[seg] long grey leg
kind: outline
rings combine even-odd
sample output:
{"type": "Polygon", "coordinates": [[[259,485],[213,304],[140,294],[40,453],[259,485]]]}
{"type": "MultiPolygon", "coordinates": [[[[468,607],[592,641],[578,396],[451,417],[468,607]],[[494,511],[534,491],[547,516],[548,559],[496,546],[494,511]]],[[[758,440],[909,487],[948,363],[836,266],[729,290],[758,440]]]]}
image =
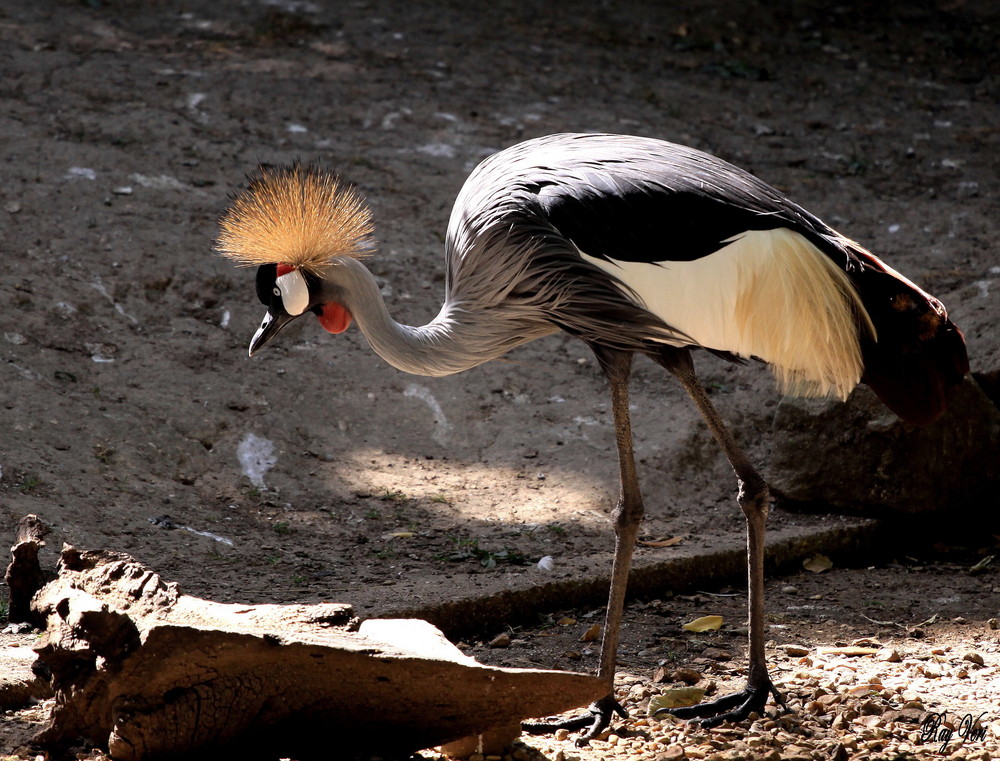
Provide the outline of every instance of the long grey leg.
{"type": "Polygon", "coordinates": [[[599,666],[598,676],[607,683],[609,694],[591,706],[589,714],[556,724],[544,723],[525,723],[522,728],[530,732],[547,732],[557,728],[580,729],[589,726],[576,742],[582,746],[597,736],[610,724],[615,712],[625,719],[628,715],[615,699],[613,691],[620,631],[627,585],[634,548],[644,511],[634,459],[629,411],[628,386],[632,355],[625,352],[615,352],[595,347],[595,352],[609,382],[620,470],[621,492],[611,517],[615,535],[615,548],[609,597],[606,613],[599,666]]]}
{"type": "Polygon", "coordinates": [[[764,650],[765,637],[764,620],[764,568],[765,524],[768,512],[768,488],[726,426],[696,376],[689,351],[683,350],[656,357],[682,384],[702,416],[736,473],[739,486],[738,502],[747,522],[749,641],[749,663],[747,689],[740,693],[686,709],[674,709],[669,711],[681,718],[706,717],[701,723],[707,727],[727,721],[742,721],[752,712],[761,713],[770,693],[779,703],[784,702],[769,678],[764,650]]]}

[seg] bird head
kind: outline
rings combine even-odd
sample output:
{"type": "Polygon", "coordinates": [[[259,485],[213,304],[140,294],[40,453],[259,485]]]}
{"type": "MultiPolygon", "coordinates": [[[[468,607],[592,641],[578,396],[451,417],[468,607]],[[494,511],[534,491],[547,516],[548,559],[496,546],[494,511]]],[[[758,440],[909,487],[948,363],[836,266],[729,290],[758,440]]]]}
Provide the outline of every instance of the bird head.
{"type": "Polygon", "coordinates": [[[942,303],[878,260],[874,266],[868,266],[856,282],[878,335],[862,342],[862,351],[865,368],[862,379],[890,409],[905,421],[917,424],[928,424],[939,418],[947,405],[948,390],[961,382],[970,369],[963,333],[950,319],[942,303]]]}
{"type": "Polygon", "coordinates": [[[216,241],[216,251],[243,266],[257,266],[256,289],[258,298],[267,308],[263,321],[250,343],[251,356],[294,320],[307,313],[313,313],[325,329],[333,333],[343,332],[351,323],[351,314],[337,298],[337,288],[324,277],[341,257],[357,258],[369,253],[373,247],[371,214],[363,199],[330,173],[316,167],[297,164],[286,168],[261,167],[256,174],[250,176],[247,186],[232,197],[230,206],[220,219],[220,231],[216,241]]]}

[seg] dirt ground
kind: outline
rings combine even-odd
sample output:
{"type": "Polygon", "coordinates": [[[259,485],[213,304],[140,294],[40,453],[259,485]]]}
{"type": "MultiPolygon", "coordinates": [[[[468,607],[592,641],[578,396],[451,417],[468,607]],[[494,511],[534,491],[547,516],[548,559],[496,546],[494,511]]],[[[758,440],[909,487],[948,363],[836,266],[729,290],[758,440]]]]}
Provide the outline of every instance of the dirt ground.
{"type": "MultiPolygon", "coordinates": [[[[478,160],[523,138],[559,131],[603,131],[653,135],[702,148],[748,168],[942,298],[957,319],[996,304],[1000,178],[1000,10],[990,2],[888,3],[573,3],[308,2],[296,0],[17,3],[0,0],[0,248],[3,258],[0,363],[0,531],[10,533],[21,514],[37,513],[53,526],[48,563],[63,541],[129,552],[193,594],[222,601],[269,602],[336,600],[372,616],[432,604],[446,594],[485,594],[606,568],[611,547],[606,515],[615,491],[616,465],[605,383],[584,346],[560,335],[527,345],[502,360],[443,380],[404,376],[375,358],[356,329],[335,338],[303,320],[251,361],[245,351],[264,310],[253,295],[252,273],[235,269],[211,253],[216,221],[229,193],[258,162],[321,161],[358,186],[374,208],[380,252],[370,262],[396,319],[416,325],[435,315],[443,287],[442,242],[452,199],[478,160]]],[[[796,672],[821,665],[817,649],[872,636],[906,656],[879,666],[909,680],[926,659],[952,659],[922,698],[936,710],[988,712],[993,744],[1000,734],[997,631],[987,623],[1000,612],[996,566],[971,576],[967,569],[997,548],[988,523],[954,526],[945,518],[930,530],[954,529],[949,546],[894,547],[854,568],[774,579],[770,585],[774,665],[796,685],[796,672]],[[789,642],[810,648],[809,666],[780,648],[789,642]],[[985,661],[954,677],[972,649],[985,661]]],[[[647,509],[646,539],[685,537],[674,547],[639,547],[639,562],[667,559],[680,548],[710,550],[742,541],[734,479],[682,394],[650,363],[639,363],[633,386],[633,416],[647,509]]],[[[703,645],[732,651],[717,675],[735,685],[743,658],[739,579],[728,596],[661,594],[630,607],[621,664],[636,706],[658,667],[699,658],[703,645]],[[705,611],[726,616],[719,633],[685,638],[678,624],[705,611]]],[[[469,622],[458,635],[483,661],[589,669],[597,662],[578,627],[599,617],[597,602],[585,609],[520,611],[508,649],[484,645],[501,631],[469,622]]],[[[698,357],[699,371],[719,407],[766,474],[777,395],[767,369],[698,357]]],[[[0,718],[0,752],[14,753],[45,707],[0,718]]],[[[804,531],[850,520],[776,510],[770,528],[804,531]]],[[[974,371],[997,372],[976,358],[999,356],[996,330],[968,334],[974,371]]],[[[617,745],[583,753],[566,741],[528,740],[545,758],[610,755],[617,745]]],[[[844,729],[829,728],[847,758],[880,751],[843,742],[844,729]]],[[[679,743],[615,749],[651,759],[679,743]]]]}

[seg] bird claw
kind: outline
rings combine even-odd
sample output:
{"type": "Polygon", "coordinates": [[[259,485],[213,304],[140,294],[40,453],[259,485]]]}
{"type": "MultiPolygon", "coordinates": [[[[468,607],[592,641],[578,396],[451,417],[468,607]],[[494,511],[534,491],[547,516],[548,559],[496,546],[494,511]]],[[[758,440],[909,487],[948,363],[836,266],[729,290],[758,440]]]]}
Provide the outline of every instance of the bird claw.
{"type": "Polygon", "coordinates": [[[776,703],[782,707],[786,706],[784,698],[769,679],[762,684],[754,685],[749,684],[742,691],[722,697],[713,701],[692,706],[676,708],[664,708],[656,711],[653,716],[669,713],[681,719],[690,720],[703,728],[711,728],[726,722],[738,723],[744,721],[753,713],[762,715],[769,696],[773,696],[776,703]]]}
{"type": "Polygon", "coordinates": [[[610,724],[615,713],[624,719],[628,719],[628,713],[612,695],[610,694],[590,704],[586,713],[560,721],[546,722],[522,722],[522,730],[530,734],[547,734],[562,729],[573,731],[588,728],[575,741],[576,745],[582,747],[588,745],[591,740],[599,736],[610,724]]]}

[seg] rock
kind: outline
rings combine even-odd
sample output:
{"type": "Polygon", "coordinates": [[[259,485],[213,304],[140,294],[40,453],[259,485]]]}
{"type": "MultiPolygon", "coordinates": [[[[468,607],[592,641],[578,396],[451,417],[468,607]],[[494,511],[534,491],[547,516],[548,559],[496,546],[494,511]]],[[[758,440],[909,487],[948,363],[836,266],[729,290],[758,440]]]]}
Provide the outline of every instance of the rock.
{"type": "Polygon", "coordinates": [[[732,660],[733,656],[730,652],[720,648],[708,647],[702,652],[701,657],[718,661],[725,661],[732,660]]]}
{"type": "Polygon", "coordinates": [[[1000,334],[997,330],[997,316],[1000,312],[1000,278],[995,273],[991,278],[974,281],[964,288],[946,297],[945,302],[949,307],[949,315],[962,330],[967,342],[971,374],[986,394],[996,405],[1000,406],[1000,334]]]}
{"type": "Polygon", "coordinates": [[[875,660],[891,663],[895,663],[900,661],[901,657],[896,649],[889,647],[882,647],[875,654],[875,660]]]}
{"type": "Polygon", "coordinates": [[[512,641],[510,635],[505,632],[496,636],[489,642],[489,646],[493,648],[506,648],[510,646],[512,641]]]}
{"type": "Polygon", "coordinates": [[[801,645],[788,644],[781,647],[787,655],[794,657],[802,657],[809,654],[809,649],[801,645]]]}
{"type": "Polygon", "coordinates": [[[938,422],[922,427],[905,424],[883,406],[867,387],[858,387],[846,403],[828,400],[785,398],[779,405],[772,425],[775,434],[770,466],[772,491],[787,507],[823,505],[842,512],[869,515],[946,513],[953,518],[961,514],[973,520],[1000,488],[1000,470],[994,466],[1000,459],[1000,411],[971,377],[952,391],[949,408],[938,422]]]}
{"type": "Polygon", "coordinates": [[[664,752],[657,756],[657,761],[674,761],[685,758],[685,751],[683,746],[679,744],[668,746],[664,752]]]}
{"type": "Polygon", "coordinates": [[[983,657],[978,652],[970,651],[963,656],[963,660],[968,661],[980,666],[984,666],[984,661],[983,657]]]}
{"type": "Polygon", "coordinates": [[[702,673],[694,669],[682,667],[675,670],[673,674],[673,678],[674,680],[683,682],[689,685],[694,685],[701,681],[702,677],[702,673]]]}

